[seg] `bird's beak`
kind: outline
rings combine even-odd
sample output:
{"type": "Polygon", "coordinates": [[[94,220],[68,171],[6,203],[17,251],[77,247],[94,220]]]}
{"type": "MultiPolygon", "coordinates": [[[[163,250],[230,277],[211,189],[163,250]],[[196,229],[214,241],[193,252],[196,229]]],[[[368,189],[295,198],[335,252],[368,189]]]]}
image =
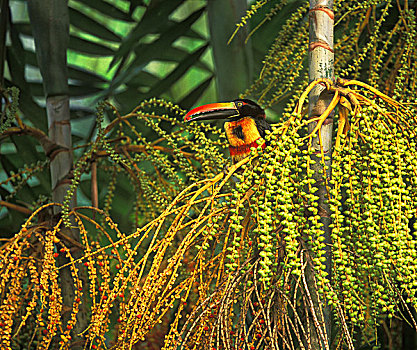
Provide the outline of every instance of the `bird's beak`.
{"type": "Polygon", "coordinates": [[[189,111],[186,115],[184,119],[186,121],[199,121],[219,119],[226,119],[234,116],[238,116],[239,112],[236,107],[234,102],[230,102],[226,103],[216,103],[204,105],[193,109],[189,111]]]}

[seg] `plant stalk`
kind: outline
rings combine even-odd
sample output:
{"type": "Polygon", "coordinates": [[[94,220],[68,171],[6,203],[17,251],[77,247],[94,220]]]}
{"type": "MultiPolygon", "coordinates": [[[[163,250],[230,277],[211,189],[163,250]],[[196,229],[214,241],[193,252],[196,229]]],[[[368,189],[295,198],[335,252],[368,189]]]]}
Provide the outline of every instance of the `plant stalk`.
{"type": "MultiPolygon", "coordinates": [[[[325,78],[334,79],[334,58],[333,43],[334,23],[333,0],[310,0],[309,17],[309,78],[310,82],[320,78],[325,78]]],[[[326,259],[326,271],[330,280],[331,278],[331,230],[329,226],[331,222],[329,205],[326,200],[328,196],[323,174],[329,182],[331,175],[332,137],[333,125],[333,113],[331,113],[325,121],[316,136],[312,141],[312,146],[314,154],[311,158],[316,161],[312,168],[314,171],[313,177],[316,181],[317,193],[318,198],[320,220],[323,225],[323,234],[325,239],[326,249],[325,255],[326,259]],[[325,158],[325,168],[322,164],[322,157],[323,153],[325,158]]],[[[309,95],[309,118],[314,118],[322,115],[331,101],[333,95],[322,91],[326,88],[319,83],[312,90],[309,95]]],[[[331,311],[329,306],[324,299],[319,301],[316,291],[316,299],[315,297],[316,309],[323,309],[323,329],[325,329],[327,336],[327,343],[331,338],[331,311]]],[[[313,333],[312,345],[313,349],[324,349],[329,348],[329,343],[325,344],[313,333]]],[[[309,288],[313,289],[313,283],[314,273],[312,269],[308,270],[309,288]]],[[[313,131],[317,124],[316,122],[309,123],[309,132],[313,131]]]]}
{"type": "MultiPolygon", "coordinates": [[[[50,141],[60,147],[52,150],[47,155],[50,159],[52,201],[62,204],[71,184],[73,161],[71,132],[67,62],[67,51],[69,40],[69,16],[67,0],[32,0],[28,2],[29,12],[36,49],[38,63],[41,72],[46,99],[46,106],[48,121],[48,134],[50,141]]],[[[75,288],[70,269],[68,267],[60,269],[60,284],[64,306],[66,311],[62,316],[63,328],[67,324],[75,297],[75,288]]],[[[73,327],[72,338],[77,345],[73,345],[71,349],[83,349],[82,337],[77,336],[87,328],[88,322],[85,303],[82,303],[77,314],[77,321],[73,327]]],[[[61,227],[61,232],[75,242],[81,242],[80,234],[77,229],[61,227]]],[[[69,248],[74,251],[73,255],[75,259],[81,256],[81,250],[74,246],[69,248]]],[[[68,263],[68,258],[60,256],[57,262],[61,265],[68,263]]],[[[76,205],[75,195],[70,201],[70,209],[76,205]]],[[[54,210],[56,214],[60,212],[61,208],[57,206],[54,210]]],[[[83,278],[83,270],[80,269],[80,277],[83,278]]]]}

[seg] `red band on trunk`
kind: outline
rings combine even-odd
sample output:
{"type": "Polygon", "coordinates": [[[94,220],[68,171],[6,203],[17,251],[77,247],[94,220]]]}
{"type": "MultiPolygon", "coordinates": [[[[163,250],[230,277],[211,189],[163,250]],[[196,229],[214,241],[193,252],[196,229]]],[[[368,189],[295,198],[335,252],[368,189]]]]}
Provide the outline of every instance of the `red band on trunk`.
{"type": "Polygon", "coordinates": [[[327,7],[322,6],[319,6],[312,8],[308,11],[312,12],[315,11],[322,11],[326,13],[333,21],[334,19],[334,14],[333,10],[332,10],[327,7]]]}
{"type": "Polygon", "coordinates": [[[320,47],[321,47],[333,53],[334,51],[328,44],[320,41],[316,41],[318,42],[314,42],[310,43],[309,47],[309,51],[313,51],[315,48],[320,47]]]}

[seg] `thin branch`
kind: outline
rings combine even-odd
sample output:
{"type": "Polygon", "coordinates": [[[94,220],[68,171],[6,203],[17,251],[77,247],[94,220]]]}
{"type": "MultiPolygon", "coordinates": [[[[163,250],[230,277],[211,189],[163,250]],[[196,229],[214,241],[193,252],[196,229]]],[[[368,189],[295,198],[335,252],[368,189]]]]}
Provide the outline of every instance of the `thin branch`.
{"type": "MultiPolygon", "coordinates": [[[[150,150],[148,149],[150,148],[171,154],[175,154],[176,151],[173,149],[161,146],[137,145],[128,145],[118,148],[114,149],[118,153],[123,153],[123,150],[130,152],[145,153],[150,150]]],[[[184,157],[193,159],[197,160],[197,158],[195,154],[187,152],[180,150],[180,151],[184,157]]],[[[108,153],[105,151],[100,151],[95,154],[99,157],[103,157],[107,156],[108,153]]]]}
{"type": "Polygon", "coordinates": [[[0,200],[0,206],[3,206],[12,210],[13,210],[17,211],[26,215],[30,215],[32,212],[33,211],[23,206],[21,206],[8,202],[0,200]]]}
{"type": "Polygon", "coordinates": [[[65,150],[69,150],[59,145],[54,142],[41,130],[37,128],[31,127],[24,124],[20,127],[13,127],[9,128],[2,133],[2,137],[6,136],[23,135],[28,135],[34,137],[40,144],[44,150],[46,156],[52,160],[58,153],[65,150]]]}

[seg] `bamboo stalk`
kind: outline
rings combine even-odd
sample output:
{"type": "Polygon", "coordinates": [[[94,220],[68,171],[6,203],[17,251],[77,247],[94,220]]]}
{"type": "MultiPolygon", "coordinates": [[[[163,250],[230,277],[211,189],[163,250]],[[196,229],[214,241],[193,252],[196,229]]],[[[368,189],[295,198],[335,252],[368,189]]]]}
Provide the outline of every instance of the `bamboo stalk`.
{"type": "MultiPolygon", "coordinates": [[[[37,58],[42,77],[46,100],[46,106],[48,121],[48,135],[50,142],[59,146],[61,151],[51,157],[50,167],[52,198],[53,202],[62,204],[71,185],[71,181],[73,162],[68,88],[67,51],[69,39],[69,13],[67,0],[30,0],[28,4],[29,12],[36,49],[37,58]]],[[[67,310],[71,311],[75,295],[75,288],[70,268],[62,268],[60,272],[60,281],[64,306],[67,310]]],[[[77,321],[73,330],[72,334],[74,342],[83,341],[82,336],[77,336],[86,329],[88,322],[85,303],[82,303],[77,314],[77,321]]],[[[74,242],[81,242],[79,231],[71,228],[62,228],[60,232],[74,242]]],[[[68,322],[70,313],[63,313],[63,323],[68,322]]],[[[58,262],[62,265],[68,262],[66,258],[60,256],[58,262]]],[[[75,195],[70,201],[70,208],[75,207],[76,201],[75,195]]],[[[83,349],[82,345],[77,346],[73,345],[72,349],[83,349]]],[[[77,251],[72,255],[76,258],[82,255],[77,251]]],[[[54,211],[59,212],[62,207],[55,206],[54,211]]],[[[83,275],[82,269],[79,274],[83,275]]]]}
{"type": "MultiPolygon", "coordinates": [[[[322,78],[334,79],[334,60],[333,29],[334,23],[333,0],[310,0],[309,19],[310,30],[309,31],[309,82],[322,78]]],[[[326,201],[327,195],[326,183],[323,180],[323,172],[330,181],[331,173],[332,137],[333,123],[333,113],[331,113],[322,124],[316,137],[312,137],[312,147],[314,151],[312,158],[316,163],[311,167],[314,171],[313,177],[316,181],[319,210],[318,214],[323,225],[323,233],[326,245],[326,271],[331,279],[331,253],[330,244],[331,240],[330,217],[330,213],[329,206],[326,201]],[[325,160],[325,170],[321,162],[321,154],[329,158],[325,160]]],[[[309,95],[309,118],[312,119],[322,115],[331,102],[333,96],[329,93],[323,92],[325,88],[322,84],[317,84],[311,91],[309,95]]],[[[319,301],[317,294],[314,300],[316,309],[323,309],[323,327],[327,335],[327,340],[322,341],[317,335],[313,330],[312,345],[313,349],[324,349],[329,348],[329,339],[331,339],[331,311],[329,306],[323,301],[319,301]]],[[[313,288],[314,273],[312,269],[308,271],[309,289],[313,288]]],[[[311,122],[309,125],[309,132],[313,132],[317,126],[317,122],[311,122]]]]}
{"type": "Polygon", "coordinates": [[[97,162],[95,161],[93,161],[91,165],[91,197],[92,205],[94,208],[98,208],[98,189],[97,170],[97,162]]]}

